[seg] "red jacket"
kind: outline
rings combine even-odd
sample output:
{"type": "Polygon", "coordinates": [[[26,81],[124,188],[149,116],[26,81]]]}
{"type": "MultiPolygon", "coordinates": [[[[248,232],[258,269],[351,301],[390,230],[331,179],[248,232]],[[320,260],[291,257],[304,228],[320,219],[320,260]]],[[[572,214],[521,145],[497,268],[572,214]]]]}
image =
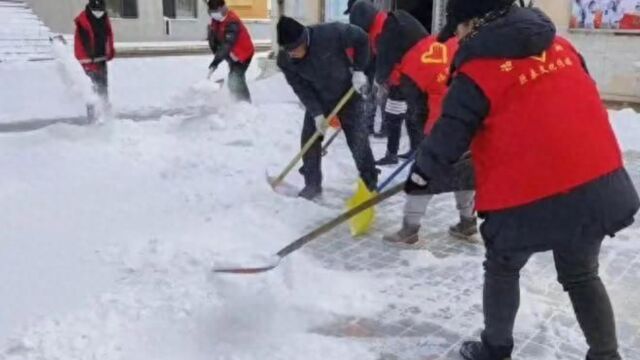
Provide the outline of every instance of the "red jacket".
{"type": "Polygon", "coordinates": [[[476,175],[476,206],[479,211],[497,211],[526,205],[542,199],[565,193],[614,171],[622,167],[622,155],[608,119],[608,113],[601,100],[596,85],[583,68],[578,53],[568,41],[558,37],[548,50],[538,56],[522,59],[476,59],[463,64],[459,71],[472,79],[481,89],[491,104],[490,111],[473,140],[471,147],[476,175]]]}
{"type": "Polygon", "coordinates": [[[234,11],[229,10],[226,17],[221,22],[214,20],[211,21],[211,29],[214,36],[218,43],[224,43],[226,27],[231,23],[238,23],[240,28],[237,40],[230,51],[230,55],[233,60],[244,63],[248,62],[253,56],[255,52],[254,46],[249,31],[234,11]]]}
{"type": "Polygon", "coordinates": [[[105,59],[95,59],[94,55],[95,51],[94,50],[99,44],[95,44],[96,37],[89,21],[86,11],[82,11],[74,20],[76,25],[74,45],[74,50],[75,56],[82,65],[85,71],[92,72],[98,71],[100,68],[100,64],[113,59],[115,55],[114,38],[112,27],[109,17],[105,13],[106,35],[106,40],[105,59]],[[82,33],[86,34],[86,40],[88,40],[88,46],[85,46],[83,39],[82,33]]]}
{"type": "Polygon", "coordinates": [[[388,16],[387,12],[380,11],[376,16],[368,32],[369,39],[370,45],[373,55],[377,55],[377,40],[382,32],[383,28],[388,16]]]}
{"type": "Polygon", "coordinates": [[[444,44],[437,42],[435,36],[428,36],[419,42],[405,54],[398,68],[397,68],[400,73],[410,78],[426,95],[428,102],[428,118],[426,119],[424,131],[428,135],[442,113],[442,102],[447,90],[447,84],[449,77],[449,68],[454,55],[458,48],[458,41],[454,38],[448,41],[444,44]]]}

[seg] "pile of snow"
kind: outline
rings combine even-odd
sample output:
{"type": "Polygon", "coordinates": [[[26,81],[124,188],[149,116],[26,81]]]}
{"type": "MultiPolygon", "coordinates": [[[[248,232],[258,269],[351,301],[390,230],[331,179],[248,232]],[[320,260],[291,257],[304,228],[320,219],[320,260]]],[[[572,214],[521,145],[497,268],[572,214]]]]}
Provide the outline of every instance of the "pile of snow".
{"type": "MultiPolygon", "coordinates": [[[[221,65],[210,81],[206,80],[211,56],[196,56],[149,58],[118,58],[108,64],[110,99],[113,114],[129,114],[133,116],[139,113],[149,113],[182,108],[186,106],[199,106],[212,99],[206,97],[207,91],[220,88],[216,82],[224,78],[228,71],[226,65],[221,65]]],[[[13,123],[31,120],[79,117],[86,114],[86,104],[93,101],[92,95],[86,91],[91,86],[80,65],[74,59],[70,48],[56,45],[54,49],[57,61],[3,63],[0,67],[0,79],[7,83],[11,83],[11,91],[4,91],[0,97],[0,123],[13,123]]],[[[256,60],[247,75],[250,81],[256,78],[259,73],[256,60]]],[[[269,101],[278,94],[267,94],[264,101],[269,101]]],[[[289,96],[293,99],[293,94],[287,89],[289,96]]]]}
{"type": "MultiPolygon", "coordinates": [[[[8,170],[0,180],[0,199],[8,211],[0,219],[3,249],[0,253],[0,293],[7,294],[0,307],[0,357],[8,360],[46,358],[153,359],[293,359],[303,357],[310,359],[371,359],[369,348],[308,331],[336,316],[371,315],[385,306],[375,299],[376,286],[363,285],[373,280],[360,274],[334,274],[299,254],[284,262],[277,272],[251,277],[213,276],[210,271],[213,265],[230,263],[251,264],[263,260],[323,220],[335,216],[336,210],[275,194],[265,180],[265,168],[275,172],[297,152],[303,110],[292,101],[293,96],[281,75],[251,85],[256,105],[232,104],[226,91],[194,82],[182,98],[175,93],[169,97],[191,105],[207,99],[219,109],[199,119],[168,115],[153,122],[110,121],[91,127],[56,125],[30,133],[0,134],[0,168],[8,170]]],[[[328,182],[349,189],[357,177],[350,158],[334,160],[339,166],[327,172],[328,182]]],[[[118,86],[135,86],[133,81],[118,86]]],[[[168,91],[152,87],[148,91],[168,91]]]]}

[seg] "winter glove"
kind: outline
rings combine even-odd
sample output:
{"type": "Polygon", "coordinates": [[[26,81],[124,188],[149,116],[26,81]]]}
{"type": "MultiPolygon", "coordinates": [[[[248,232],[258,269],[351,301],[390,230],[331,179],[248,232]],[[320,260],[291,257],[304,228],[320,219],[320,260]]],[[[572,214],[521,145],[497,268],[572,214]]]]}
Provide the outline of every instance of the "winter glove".
{"type": "Polygon", "coordinates": [[[325,135],[327,130],[329,126],[328,121],[327,121],[325,116],[323,115],[319,115],[315,117],[314,118],[315,125],[316,127],[316,131],[322,134],[323,135],[325,135]]]}
{"type": "Polygon", "coordinates": [[[404,190],[407,194],[411,194],[418,191],[422,191],[426,190],[429,184],[428,177],[422,173],[422,172],[415,163],[412,166],[409,177],[405,183],[404,190]]]}
{"type": "Polygon", "coordinates": [[[353,86],[357,92],[361,95],[366,95],[368,94],[369,86],[369,82],[367,76],[361,71],[355,71],[353,74],[352,78],[352,82],[353,86]]]}

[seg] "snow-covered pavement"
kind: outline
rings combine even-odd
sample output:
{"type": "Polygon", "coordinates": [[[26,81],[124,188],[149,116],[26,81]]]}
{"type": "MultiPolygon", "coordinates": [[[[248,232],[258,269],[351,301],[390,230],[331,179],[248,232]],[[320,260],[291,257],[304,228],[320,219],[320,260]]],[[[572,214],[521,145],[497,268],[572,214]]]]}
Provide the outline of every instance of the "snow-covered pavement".
{"type": "MultiPolygon", "coordinates": [[[[342,137],[333,145],[325,162],[326,191],[323,206],[274,194],[265,181],[265,171],[277,172],[298,149],[302,111],[281,75],[251,83],[255,105],[231,104],[225,91],[201,80],[210,58],[202,57],[117,60],[110,71],[115,114],[139,114],[162,109],[157,121],[131,121],[122,117],[92,126],[54,125],[36,131],[0,134],[0,200],[3,210],[0,225],[0,359],[200,360],[397,359],[458,359],[453,353],[461,339],[474,335],[481,326],[482,245],[458,242],[446,236],[446,228],[456,217],[451,197],[441,196],[432,204],[422,234],[428,240],[420,249],[408,250],[386,246],[380,242],[381,232],[399,225],[402,196],[381,205],[375,231],[364,239],[352,240],[344,226],[287,259],[276,271],[256,276],[212,275],[209,269],[216,264],[260,262],[303,233],[339,214],[358,177],[342,137]],[[202,112],[185,114],[169,110],[187,108],[202,112]]],[[[518,359],[581,359],[584,349],[568,301],[557,285],[549,255],[534,256],[523,277],[523,303],[517,324],[518,359]]],[[[84,112],[82,97],[62,84],[53,63],[0,65],[0,80],[13,84],[15,92],[3,90],[0,99],[0,122],[11,123],[25,120],[77,117],[84,112]]],[[[620,340],[627,359],[640,359],[640,230],[637,225],[605,244],[601,267],[617,313],[620,340]]],[[[640,115],[627,110],[611,114],[634,179],[640,185],[640,115]]],[[[382,155],[384,143],[374,142],[375,153],[382,155]]],[[[298,173],[289,176],[292,183],[301,184],[298,173]]]]}

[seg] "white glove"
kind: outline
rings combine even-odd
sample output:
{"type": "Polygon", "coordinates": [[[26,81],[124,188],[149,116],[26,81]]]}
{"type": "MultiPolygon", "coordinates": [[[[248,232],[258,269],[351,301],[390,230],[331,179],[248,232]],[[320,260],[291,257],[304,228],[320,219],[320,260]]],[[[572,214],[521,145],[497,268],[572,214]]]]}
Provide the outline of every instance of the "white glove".
{"type": "Polygon", "coordinates": [[[369,87],[369,82],[367,76],[361,71],[355,71],[353,74],[352,78],[352,82],[353,86],[357,92],[361,95],[364,95],[368,93],[369,87]]]}
{"type": "Polygon", "coordinates": [[[327,130],[329,126],[329,124],[324,115],[319,115],[314,118],[315,125],[316,127],[316,131],[320,132],[323,135],[325,135],[327,130]]]}

